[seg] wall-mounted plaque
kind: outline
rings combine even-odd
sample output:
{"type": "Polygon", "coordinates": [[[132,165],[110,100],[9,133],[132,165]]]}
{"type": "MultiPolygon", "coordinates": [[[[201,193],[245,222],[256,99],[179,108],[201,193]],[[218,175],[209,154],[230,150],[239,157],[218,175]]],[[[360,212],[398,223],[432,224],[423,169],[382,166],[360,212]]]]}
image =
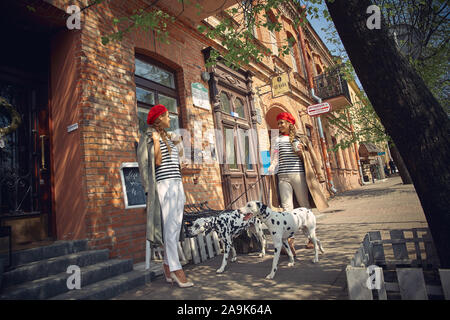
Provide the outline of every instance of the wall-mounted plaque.
{"type": "Polygon", "coordinates": [[[192,83],[191,86],[193,101],[194,106],[196,106],[207,110],[211,110],[210,100],[208,90],[207,88],[202,85],[204,84],[198,83],[192,83]]]}

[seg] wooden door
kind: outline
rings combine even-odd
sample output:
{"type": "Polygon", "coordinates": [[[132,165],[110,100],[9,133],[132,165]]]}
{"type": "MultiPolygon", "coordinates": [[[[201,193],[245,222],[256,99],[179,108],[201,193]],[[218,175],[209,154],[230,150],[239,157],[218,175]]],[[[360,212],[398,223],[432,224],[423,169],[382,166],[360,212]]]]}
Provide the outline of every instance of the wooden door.
{"type": "MultiPolygon", "coordinates": [[[[12,73],[3,73],[0,77],[0,95],[17,110],[21,117],[21,123],[16,130],[2,137],[0,152],[0,217],[8,224],[13,223],[13,234],[19,229],[25,228],[30,233],[15,235],[19,239],[27,239],[23,241],[36,241],[48,237],[51,232],[50,224],[51,220],[51,190],[49,129],[47,101],[47,87],[32,76],[28,78],[12,73]],[[32,224],[16,222],[18,218],[27,219],[34,219],[39,226],[33,228],[29,230],[25,227],[32,224]]],[[[12,117],[4,106],[0,111],[0,128],[9,125],[12,117]]]]}
{"type": "Polygon", "coordinates": [[[262,188],[259,179],[261,171],[259,157],[258,139],[255,128],[255,119],[251,104],[252,100],[251,85],[248,73],[233,71],[219,64],[214,73],[210,88],[214,94],[214,109],[216,125],[221,131],[222,137],[218,145],[223,145],[223,153],[219,154],[221,162],[221,171],[225,203],[226,207],[238,198],[240,198],[230,207],[234,209],[243,206],[247,201],[259,199],[262,188]]]}

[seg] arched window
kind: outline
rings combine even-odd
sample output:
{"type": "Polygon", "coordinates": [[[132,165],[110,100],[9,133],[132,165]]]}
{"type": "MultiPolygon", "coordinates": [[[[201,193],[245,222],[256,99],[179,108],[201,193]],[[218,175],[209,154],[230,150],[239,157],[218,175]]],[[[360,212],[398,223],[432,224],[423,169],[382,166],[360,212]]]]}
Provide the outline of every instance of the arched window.
{"type": "MultiPolygon", "coordinates": [[[[278,36],[276,31],[274,30],[268,30],[269,32],[271,46],[272,50],[272,54],[278,56],[279,53],[278,48],[278,36]]],[[[275,15],[270,11],[269,11],[267,12],[266,13],[268,21],[269,19],[268,23],[276,23],[277,21],[275,15]]]]}
{"type": "Polygon", "coordinates": [[[176,88],[175,73],[156,62],[150,60],[144,56],[138,55],[135,59],[135,79],[136,87],[137,111],[139,123],[139,130],[144,133],[147,127],[146,123],[148,112],[155,104],[162,104],[169,110],[170,124],[170,130],[174,130],[179,128],[179,121],[180,115],[178,103],[178,96],[176,88]]]}
{"type": "Polygon", "coordinates": [[[228,114],[232,113],[231,112],[231,105],[230,100],[228,96],[225,92],[221,92],[220,97],[220,103],[222,111],[223,111],[228,114]]]}
{"type": "Polygon", "coordinates": [[[290,52],[290,56],[293,72],[298,72],[297,59],[298,52],[297,51],[297,41],[296,43],[295,38],[291,33],[287,32],[286,32],[286,36],[290,44],[289,50],[290,52]]]}
{"type": "Polygon", "coordinates": [[[234,107],[235,111],[238,115],[239,117],[244,118],[245,118],[244,104],[240,98],[236,98],[234,102],[234,107]]]}

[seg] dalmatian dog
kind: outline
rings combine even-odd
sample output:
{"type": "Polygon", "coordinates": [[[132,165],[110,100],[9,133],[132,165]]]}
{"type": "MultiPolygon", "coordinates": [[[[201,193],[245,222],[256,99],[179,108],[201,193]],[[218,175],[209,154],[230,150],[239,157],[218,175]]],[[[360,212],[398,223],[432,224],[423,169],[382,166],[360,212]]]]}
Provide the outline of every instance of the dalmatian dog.
{"type": "Polygon", "coordinates": [[[287,240],[294,235],[297,230],[301,229],[305,236],[311,239],[314,245],[314,256],[313,263],[318,263],[318,247],[323,254],[324,252],[321,243],[315,234],[316,226],[316,219],[312,211],[306,208],[297,208],[290,212],[277,212],[273,211],[268,207],[259,201],[252,201],[238,210],[244,215],[244,220],[248,219],[259,218],[267,227],[272,237],[274,245],[274,257],[271,271],[266,277],[266,279],[273,279],[276,271],[282,244],[288,253],[289,259],[288,267],[294,266],[294,259],[287,240]]]}
{"type": "Polygon", "coordinates": [[[204,232],[207,234],[214,230],[217,232],[219,239],[224,243],[224,253],[221,267],[215,272],[219,273],[223,273],[226,266],[230,250],[232,251],[232,257],[231,261],[234,262],[237,260],[236,253],[233,243],[233,238],[237,237],[243,230],[247,230],[249,237],[253,233],[260,242],[262,246],[262,250],[258,257],[264,257],[265,255],[266,240],[262,228],[262,222],[256,217],[244,220],[244,216],[237,210],[232,211],[226,211],[217,216],[214,216],[196,219],[189,228],[190,235],[194,236],[204,232]]]}

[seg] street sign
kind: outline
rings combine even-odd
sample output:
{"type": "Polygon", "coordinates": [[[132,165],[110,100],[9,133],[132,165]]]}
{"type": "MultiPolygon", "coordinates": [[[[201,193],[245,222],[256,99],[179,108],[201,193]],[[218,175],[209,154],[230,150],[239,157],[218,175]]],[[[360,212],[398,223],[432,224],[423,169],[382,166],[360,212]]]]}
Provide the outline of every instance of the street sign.
{"type": "Polygon", "coordinates": [[[329,103],[325,102],[326,103],[322,103],[314,105],[308,106],[307,111],[308,115],[313,116],[318,115],[329,112],[331,109],[329,103]]]}

